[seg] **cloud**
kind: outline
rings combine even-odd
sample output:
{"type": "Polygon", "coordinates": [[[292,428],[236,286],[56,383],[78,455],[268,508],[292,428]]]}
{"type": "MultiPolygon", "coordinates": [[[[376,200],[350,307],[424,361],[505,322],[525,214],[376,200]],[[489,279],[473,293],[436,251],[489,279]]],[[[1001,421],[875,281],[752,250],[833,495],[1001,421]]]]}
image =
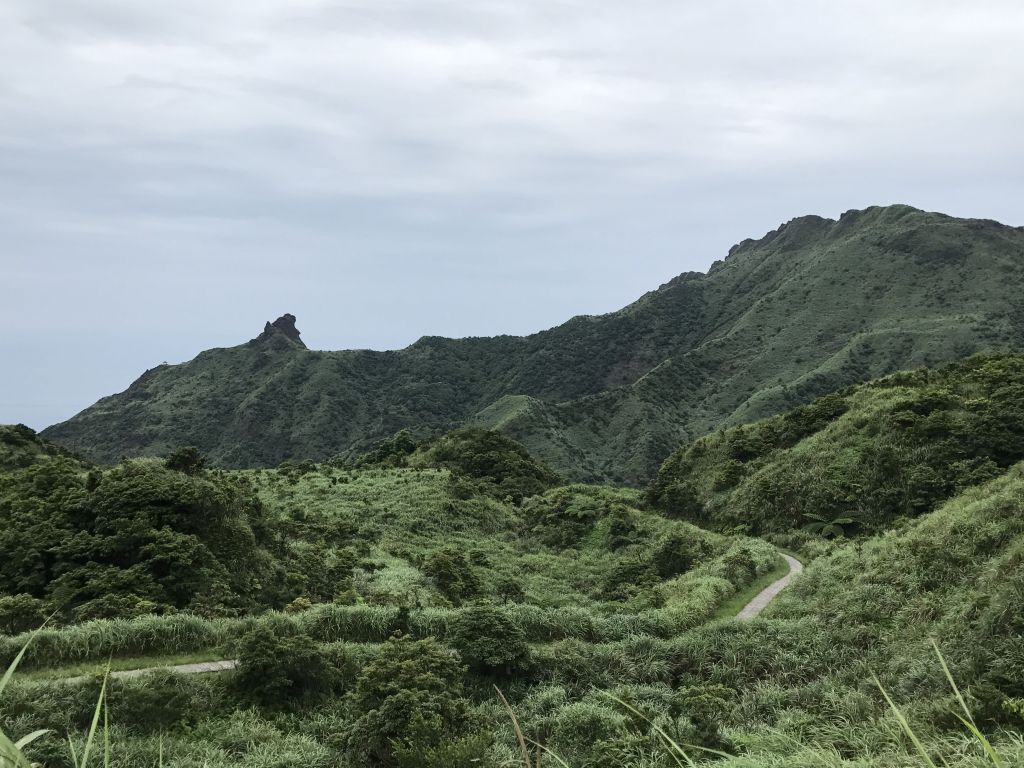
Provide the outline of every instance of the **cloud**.
{"type": "MultiPolygon", "coordinates": [[[[1012,0],[986,2],[847,0],[681,2],[588,0],[189,0],[160,4],[115,0],[8,0],[0,8],[0,223],[6,234],[0,277],[14,289],[0,308],[0,322],[36,339],[37,353],[14,347],[28,382],[53,372],[38,361],[45,355],[74,359],[76,375],[55,396],[50,418],[66,416],[68,399],[87,404],[155,362],[250,337],[267,317],[291,310],[319,346],[401,346],[423,333],[529,332],[575,313],[612,310],[680,271],[704,268],[734,243],[803,213],[834,215],[850,207],[900,201],[963,215],[1019,218],[1024,151],[1021,147],[1024,7],[1012,0]],[[66,342],[85,323],[111,362],[101,365],[66,342]]],[[[25,382],[1,395],[0,421],[15,419],[25,382]]]]}

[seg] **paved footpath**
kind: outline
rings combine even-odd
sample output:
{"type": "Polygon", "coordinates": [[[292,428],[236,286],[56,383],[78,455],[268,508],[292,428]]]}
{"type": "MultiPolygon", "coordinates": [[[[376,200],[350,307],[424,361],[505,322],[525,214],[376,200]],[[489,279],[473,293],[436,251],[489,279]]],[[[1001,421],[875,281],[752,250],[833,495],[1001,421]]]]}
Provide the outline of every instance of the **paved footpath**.
{"type": "Polygon", "coordinates": [[[752,619],[759,615],[782,590],[788,586],[794,576],[802,572],[803,566],[799,561],[788,555],[782,554],[789,567],[789,573],[764,589],[757,595],[737,614],[736,619],[743,621],[752,619]]]}
{"type": "MultiPolygon", "coordinates": [[[[238,664],[237,660],[221,660],[172,666],[156,667],[117,671],[111,672],[110,677],[116,679],[128,679],[135,678],[163,670],[169,671],[180,674],[196,674],[225,671],[236,668],[238,664]]],[[[95,678],[95,676],[77,676],[79,677],[62,678],[60,682],[71,683],[83,683],[95,678]]]]}

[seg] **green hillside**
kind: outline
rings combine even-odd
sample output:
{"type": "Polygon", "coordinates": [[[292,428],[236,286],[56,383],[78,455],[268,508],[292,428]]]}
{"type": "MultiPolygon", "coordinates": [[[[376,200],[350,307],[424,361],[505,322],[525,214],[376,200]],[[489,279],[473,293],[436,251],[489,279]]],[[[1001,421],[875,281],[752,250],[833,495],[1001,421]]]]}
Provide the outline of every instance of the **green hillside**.
{"type": "MultiPolygon", "coordinates": [[[[897,468],[959,467],[948,446],[976,434],[964,451],[988,456],[983,471],[956,475],[912,519],[872,518],[878,534],[828,538],[802,530],[802,517],[767,518],[809,560],[804,574],[756,622],[734,622],[721,609],[776,569],[778,554],[770,544],[733,532],[712,532],[645,508],[639,490],[560,485],[550,472],[502,435],[471,429],[420,440],[401,434],[349,466],[298,461],[273,470],[208,470],[183,451],[167,462],[135,458],[107,468],[87,468],[26,434],[41,450],[36,461],[0,472],[0,518],[8,560],[0,573],[0,666],[12,659],[29,637],[13,634],[52,613],[54,625],[38,634],[0,702],[2,731],[17,737],[44,728],[81,735],[92,719],[100,681],[62,684],[53,679],[100,669],[241,656],[241,669],[214,675],[160,675],[111,682],[107,699],[115,765],[249,766],[501,768],[522,763],[512,722],[493,689],[504,691],[524,733],[555,751],[572,768],[678,766],[658,729],[708,764],[731,768],[908,768],[926,766],[873,679],[894,697],[933,764],[967,768],[992,764],[953,713],[959,706],[931,644],[936,639],[979,728],[988,733],[1007,767],[1024,759],[1018,732],[1024,725],[1024,602],[1024,463],[1007,466],[1024,422],[1015,398],[1024,358],[1004,355],[895,376],[832,395],[768,421],[704,437],[702,458],[773,437],[747,460],[774,467],[778,482],[807,493],[803,466],[815,451],[857,459],[875,446],[898,449],[897,468]],[[37,579],[18,563],[43,558],[63,578],[37,579]],[[37,538],[49,526],[65,526],[61,548],[37,538]],[[197,558],[207,567],[166,567],[180,553],[197,558]],[[87,593],[103,565],[102,600],[87,593]]],[[[27,748],[30,759],[66,766],[67,745],[47,736],[27,748]]],[[[860,488],[883,499],[885,484],[860,488]]]]}
{"type": "Polygon", "coordinates": [[[812,216],[795,219],[760,239],[743,241],[706,274],[685,273],[615,314],[578,318],[533,336],[457,339],[426,337],[400,352],[312,351],[302,343],[291,316],[282,317],[247,345],[206,351],[188,363],[151,369],[120,394],[107,397],[75,417],[44,432],[47,437],[96,461],[114,461],[122,456],[161,455],[180,445],[196,445],[219,467],[274,466],[287,458],[320,459],[359,452],[403,429],[446,428],[465,423],[501,429],[566,478],[642,484],[676,446],[722,425],[754,420],[786,409],[843,386],[902,369],[954,359],[982,350],[1024,349],[1024,323],[1017,299],[1024,284],[1024,231],[990,221],[958,219],[899,206],[847,212],[837,221],[812,216]]]}
{"type": "Polygon", "coordinates": [[[713,528],[760,533],[789,531],[809,524],[837,521],[841,529],[853,532],[875,532],[926,512],[964,488],[995,477],[1024,456],[1024,356],[976,356],[942,368],[906,372],[830,394],[787,413],[759,422],[720,430],[676,451],[662,466],[648,493],[653,504],[672,516],[685,518],[713,528]]]}
{"type": "MultiPolygon", "coordinates": [[[[1002,728],[1019,734],[1024,727],[1024,466],[1016,465],[998,478],[967,490],[900,530],[836,546],[831,553],[810,563],[803,576],[768,609],[766,618],[746,625],[722,624],[705,626],[686,633],[674,649],[683,671],[680,684],[718,684],[734,692],[733,706],[722,714],[724,730],[749,749],[745,757],[718,765],[757,768],[772,766],[994,766],[954,714],[962,712],[931,644],[938,645],[980,729],[990,733],[1002,728]],[[925,762],[898,725],[872,677],[876,676],[905,713],[933,763],[925,762]]],[[[1024,763],[1024,748],[1019,735],[1008,735],[999,746],[1005,767],[1024,763]]]]}

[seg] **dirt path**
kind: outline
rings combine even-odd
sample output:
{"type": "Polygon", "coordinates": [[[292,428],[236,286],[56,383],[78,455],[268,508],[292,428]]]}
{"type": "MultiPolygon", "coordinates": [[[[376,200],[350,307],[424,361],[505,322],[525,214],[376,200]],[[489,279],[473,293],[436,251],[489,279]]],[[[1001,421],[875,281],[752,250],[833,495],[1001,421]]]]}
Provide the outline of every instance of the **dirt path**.
{"type": "MultiPolygon", "coordinates": [[[[129,670],[115,671],[110,673],[110,677],[114,679],[128,679],[135,678],[163,670],[167,670],[179,674],[197,674],[224,671],[237,668],[238,660],[220,660],[214,661],[159,667],[152,667],[129,670]]],[[[83,683],[95,678],[93,676],[80,676],[60,679],[60,682],[69,683],[83,683]]]]}
{"type": "Polygon", "coordinates": [[[788,574],[768,586],[757,595],[737,614],[736,619],[743,621],[752,619],[759,615],[769,604],[791,581],[794,576],[802,572],[804,566],[799,561],[788,555],[782,554],[790,569],[788,574]]]}

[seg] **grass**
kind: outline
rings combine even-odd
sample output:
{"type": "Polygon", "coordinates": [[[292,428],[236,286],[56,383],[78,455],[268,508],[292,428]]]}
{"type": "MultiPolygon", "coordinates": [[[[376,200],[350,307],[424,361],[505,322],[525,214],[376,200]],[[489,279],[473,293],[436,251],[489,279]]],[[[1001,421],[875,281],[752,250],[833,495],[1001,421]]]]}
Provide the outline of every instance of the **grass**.
{"type": "Polygon", "coordinates": [[[734,617],[755,597],[766,588],[789,573],[789,566],[785,559],[780,555],[774,568],[757,579],[745,588],[739,591],[721,605],[711,619],[725,619],[734,617]]]}

